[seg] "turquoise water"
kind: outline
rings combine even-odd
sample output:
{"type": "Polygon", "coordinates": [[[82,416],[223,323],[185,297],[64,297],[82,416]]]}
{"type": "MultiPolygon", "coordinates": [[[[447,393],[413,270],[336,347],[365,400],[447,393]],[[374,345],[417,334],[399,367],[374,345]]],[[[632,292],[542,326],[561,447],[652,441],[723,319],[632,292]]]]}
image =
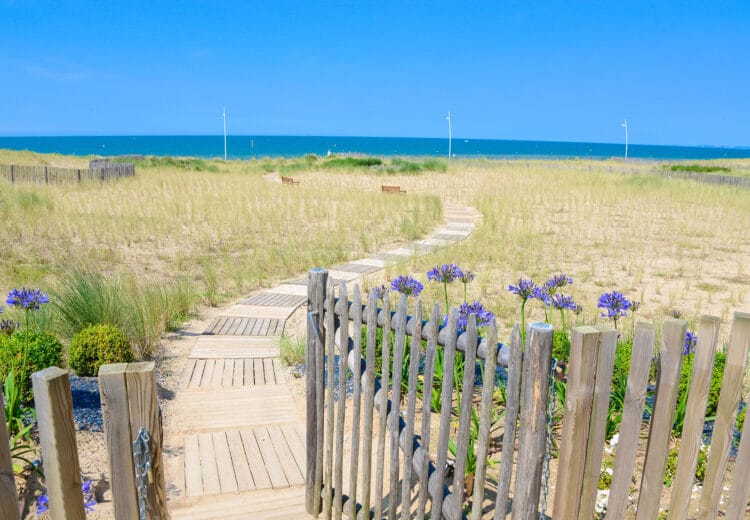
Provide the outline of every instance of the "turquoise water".
{"type": "MultiPolygon", "coordinates": [[[[256,157],[293,157],[308,154],[344,153],[348,152],[387,156],[448,156],[448,140],[431,138],[338,137],[296,136],[228,136],[228,158],[245,159],[256,157]]],[[[66,136],[62,137],[0,137],[0,149],[27,150],[43,153],[55,153],[79,155],[142,155],[212,157],[223,157],[223,136],[66,136]]],[[[452,151],[456,157],[527,158],[583,158],[604,159],[624,156],[624,144],[470,139],[457,139],[452,140],[452,151]]],[[[750,148],[689,147],[677,146],[638,145],[629,145],[629,157],[643,159],[694,160],[724,158],[750,158],[750,148]]]]}

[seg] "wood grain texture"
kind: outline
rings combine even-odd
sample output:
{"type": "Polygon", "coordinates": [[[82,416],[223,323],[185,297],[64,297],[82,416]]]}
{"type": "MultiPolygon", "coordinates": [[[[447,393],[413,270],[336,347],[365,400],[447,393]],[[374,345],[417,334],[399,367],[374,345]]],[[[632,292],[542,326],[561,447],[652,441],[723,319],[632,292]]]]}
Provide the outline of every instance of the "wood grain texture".
{"type": "Polygon", "coordinates": [[[659,367],[657,379],[657,387],[641,484],[641,490],[648,490],[639,494],[636,516],[637,520],[650,520],[657,517],[669,447],[669,443],[673,422],[687,325],[686,321],[667,317],[662,330],[662,347],[659,353],[659,367]]]}
{"type": "Polygon", "coordinates": [[[703,488],[700,499],[699,520],[707,520],[717,516],[726,469],[728,456],[731,445],[736,416],[742,389],[742,381],[750,340],[750,314],[735,312],[726,353],[726,361],[714,426],[703,488]]]}
{"type": "Polygon", "coordinates": [[[402,295],[397,312],[394,318],[395,329],[393,353],[391,396],[391,408],[388,413],[387,426],[390,432],[390,500],[392,505],[387,512],[389,520],[396,520],[399,491],[400,459],[399,434],[400,403],[401,399],[402,369],[404,356],[406,337],[407,299],[406,295],[402,295]]]}
{"type": "Polygon", "coordinates": [[[413,451],[410,447],[414,442],[414,431],[417,395],[417,388],[421,355],[422,304],[421,300],[417,300],[414,317],[417,324],[410,338],[409,366],[408,371],[406,425],[403,436],[406,442],[404,454],[404,468],[402,481],[401,502],[401,520],[409,520],[412,509],[413,451]]]}
{"type": "Polygon", "coordinates": [[[606,520],[620,520],[625,517],[632,480],[633,473],[635,466],[647,389],[650,367],[655,345],[656,329],[652,324],[638,323],[635,331],[620,430],[620,437],[618,442],[606,517],[606,520]]]}
{"type": "MultiPolygon", "coordinates": [[[[339,399],[336,416],[335,435],[335,446],[337,447],[334,464],[334,498],[333,502],[334,516],[337,520],[342,519],[343,505],[343,452],[346,409],[346,399],[339,399]]],[[[338,396],[346,396],[346,377],[348,366],[348,345],[349,331],[348,308],[347,304],[348,298],[346,285],[342,282],[339,289],[339,306],[335,309],[339,325],[339,335],[338,339],[339,353],[339,376],[338,396]]]]}
{"type": "Polygon", "coordinates": [[[681,436],[680,450],[670,498],[669,519],[684,520],[688,517],[693,486],[700,449],[714,360],[719,337],[720,319],[712,316],[701,316],[697,332],[698,339],[693,360],[693,370],[691,376],[685,415],[681,436]]]}
{"type": "Polygon", "coordinates": [[[324,465],[323,515],[327,520],[332,518],[333,496],[333,461],[334,439],[334,403],[335,355],[335,298],[333,282],[329,280],[327,285],[325,305],[325,314],[324,319],[326,335],[326,353],[327,385],[325,399],[325,427],[324,438],[325,442],[324,465]]]}
{"type": "Polygon", "coordinates": [[[45,481],[49,503],[49,511],[52,518],[66,520],[84,520],[85,514],[81,491],[81,478],[73,417],[72,400],[68,372],[56,367],[50,367],[32,374],[32,380],[42,456],[45,462],[45,481]]]}
{"type": "Polygon", "coordinates": [[[375,354],[377,335],[377,304],[378,300],[376,292],[373,288],[369,294],[365,315],[367,322],[365,364],[365,372],[363,376],[364,395],[362,463],[362,496],[361,503],[362,509],[369,516],[371,501],[372,448],[374,411],[375,375],[375,354]]]}
{"type": "Polygon", "coordinates": [[[352,334],[352,340],[353,348],[348,352],[349,366],[353,374],[352,408],[351,445],[349,471],[349,484],[348,488],[350,509],[348,513],[356,518],[356,510],[357,500],[359,460],[361,409],[362,382],[361,378],[362,366],[362,345],[361,341],[362,311],[361,297],[359,286],[355,284],[353,292],[353,305],[358,313],[353,321],[352,334]]]}
{"type": "Polygon", "coordinates": [[[19,516],[18,505],[16,499],[16,490],[8,437],[6,422],[4,419],[0,421],[0,518],[11,520],[18,520],[19,516]]]}
{"type": "Polygon", "coordinates": [[[224,336],[200,335],[196,341],[195,345],[190,354],[190,359],[236,359],[280,357],[280,350],[278,338],[266,336],[224,336]]]}
{"type": "MultiPolygon", "coordinates": [[[[746,517],[748,498],[750,494],[750,427],[743,427],[743,430],[737,454],[733,477],[726,511],[725,518],[731,520],[740,520],[746,517]]],[[[749,404],[746,400],[745,407],[749,404]]]]}
{"type": "Polygon", "coordinates": [[[383,500],[385,453],[385,443],[387,435],[386,427],[388,412],[387,404],[390,375],[391,341],[391,311],[389,294],[385,293],[383,300],[383,322],[381,364],[381,391],[377,393],[380,398],[378,421],[378,436],[376,464],[374,517],[381,520],[383,516],[383,500]]]}

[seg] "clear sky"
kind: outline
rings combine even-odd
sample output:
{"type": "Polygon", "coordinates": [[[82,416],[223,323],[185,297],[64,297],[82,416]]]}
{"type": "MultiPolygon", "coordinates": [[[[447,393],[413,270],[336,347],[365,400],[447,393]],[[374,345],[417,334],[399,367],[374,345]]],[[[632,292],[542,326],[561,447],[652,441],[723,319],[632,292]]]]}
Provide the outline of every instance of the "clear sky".
{"type": "Polygon", "coordinates": [[[67,1],[0,0],[0,135],[96,135],[221,134],[221,106],[227,106],[229,134],[252,135],[325,135],[441,137],[447,134],[445,115],[451,110],[454,137],[613,142],[623,141],[622,119],[628,118],[631,143],[750,146],[750,4],[749,0],[653,1],[429,1],[352,0],[347,2],[191,0],[67,1]]]}

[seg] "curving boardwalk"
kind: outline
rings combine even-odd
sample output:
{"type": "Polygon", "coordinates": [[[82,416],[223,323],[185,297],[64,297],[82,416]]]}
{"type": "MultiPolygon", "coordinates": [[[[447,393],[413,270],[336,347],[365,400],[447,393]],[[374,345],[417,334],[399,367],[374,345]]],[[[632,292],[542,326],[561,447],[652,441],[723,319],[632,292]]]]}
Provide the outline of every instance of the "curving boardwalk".
{"type": "MultiPolygon", "coordinates": [[[[307,277],[301,277],[262,291],[230,307],[212,320],[195,342],[185,368],[181,389],[175,396],[172,413],[174,426],[167,433],[182,454],[177,475],[168,475],[170,492],[177,497],[169,501],[172,519],[249,519],[260,520],[305,518],[304,491],[305,457],[304,417],[295,405],[280,362],[279,339],[290,316],[307,301],[307,277]]],[[[335,280],[355,282],[389,265],[466,239],[472,233],[479,216],[475,209],[446,204],[444,214],[446,223],[429,236],[410,245],[331,268],[328,275],[335,280]]]]}

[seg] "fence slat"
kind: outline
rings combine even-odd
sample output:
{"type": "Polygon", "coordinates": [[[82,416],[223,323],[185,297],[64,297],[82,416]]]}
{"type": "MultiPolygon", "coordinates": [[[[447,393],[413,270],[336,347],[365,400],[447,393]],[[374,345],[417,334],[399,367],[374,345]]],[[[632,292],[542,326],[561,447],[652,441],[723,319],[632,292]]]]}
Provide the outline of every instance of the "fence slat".
{"type": "Polygon", "coordinates": [[[636,458],[646,396],[651,360],[654,350],[656,331],[652,324],[638,323],[635,330],[625,398],[623,407],[620,432],[612,478],[606,516],[604,520],[621,520],[625,515],[636,458]]]}
{"type": "Polygon", "coordinates": [[[16,498],[16,491],[15,482],[10,451],[9,440],[5,417],[3,416],[0,420],[0,517],[10,520],[19,520],[19,510],[16,498]]]}
{"type": "Polygon", "coordinates": [[[399,303],[398,310],[393,321],[395,328],[391,394],[392,405],[388,415],[388,421],[387,425],[390,432],[390,482],[388,520],[395,520],[397,514],[399,486],[400,443],[399,428],[402,372],[405,344],[407,309],[407,300],[406,295],[402,295],[399,303]]]}
{"type": "MultiPolygon", "coordinates": [[[[495,375],[497,360],[497,356],[489,355],[484,364],[484,371],[482,379],[483,386],[482,391],[481,405],[479,413],[480,422],[477,443],[476,470],[472,500],[471,520],[479,520],[481,516],[487,465],[487,455],[493,405],[493,397],[495,385],[495,375]]],[[[496,324],[494,318],[489,327],[488,345],[497,344],[497,333],[496,324]]]]}
{"type": "Polygon", "coordinates": [[[375,500],[375,519],[380,520],[383,515],[383,496],[385,455],[386,425],[388,414],[388,391],[390,376],[391,326],[391,311],[389,294],[385,293],[383,300],[383,322],[381,368],[381,389],[379,393],[380,399],[380,408],[378,418],[378,433],[375,500]]]}
{"type": "Polygon", "coordinates": [[[659,507],[674,417],[687,325],[686,321],[667,317],[663,326],[663,338],[662,347],[659,353],[659,367],[657,379],[657,386],[644,466],[636,515],[636,520],[650,520],[658,516],[659,507]]]}
{"type": "Polygon", "coordinates": [[[440,425],[436,458],[435,471],[430,480],[436,480],[436,484],[429,483],[432,499],[430,518],[441,519],[443,514],[443,502],[444,490],[443,483],[446,466],[451,417],[454,373],[452,368],[455,362],[456,352],[457,312],[455,308],[449,312],[447,329],[448,331],[447,340],[444,350],[444,360],[443,364],[444,370],[441,395],[441,402],[440,425]]]}
{"type": "Polygon", "coordinates": [[[588,520],[592,517],[595,506],[607,425],[607,418],[611,392],[611,386],[617,342],[619,335],[617,331],[607,326],[596,326],[600,333],[599,338],[599,348],[596,371],[596,376],[592,412],[584,473],[579,520],[588,520]]]}
{"type": "Polygon", "coordinates": [[[510,358],[508,368],[508,378],[506,392],[506,404],[502,451],[498,479],[498,489],[495,506],[494,520],[505,519],[510,506],[508,502],[514,455],[516,434],[520,399],[520,391],[522,372],[523,342],[519,324],[516,323],[511,333],[510,346],[510,358]]]}
{"type": "MultiPolygon", "coordinates": [[[[348,366],[348,346],[349,330],[348,309],[337,308],[336,312],[339,319],[339,367],[338,406],[335,430],[335,441],[336,451],[334,469],[334,517],[338,520],[342,519],[343,505],[343,468],[344,434],[346,407],[346,385],[348,366]]],[[[339,302],[345,307],[348,298],[346,284],[341,282],[339,290],[339,302]]]]}
{"type": "Polygon", "coordinates": [[[323,377],[317,357],[319,339],[318,332],[322,332],[322,319],[324,310],[326,285],[328,274],[327,270],[316,268],[308,271],[308,297],[307,350],[306,365],[308,369],[306,375],[306,490],[305,498],[306,510],[309,514],[318,515],[321,509],[321,499],[322,467],[318,469],[319,451],[322,458],[322,430],[318,431],[318,415],[322,418],[323,410],[318,407],[323,404],[318,397],[318,379],[323,377]]]}
{"type": "Polygon", "coordinates": [[[361,378],[362,366],[362,343],[361,338],[362,318],[361,314],[362,310],[361,297],[359,286],[355,284],[353,292],[353,300],[355,308],[355,318],[353,322],[352,336],[355,349],[348,355],[351,357],[350,366],[353,372],[352,419],[350,465],[348,496],[349,512],[350,517],[357,518],[357,488],[358,480],[360,435],[362,382],[361,378]]]}
{"type": "Polygon", "coordinates": [[[540,497],[542,470],[546,441],[547,398],[550,380],[551,353],[553,330],[552,326],[546,323],[533,323],[527,328],[528,346],[524,352],[521,397],[523,409],[521,413],[517,470],[514,492],[513,519],[530,520],[537,517],[540,497]]]}
{"type": "Polygon", "coordinates": [[[326,366],[327,370],[327,381],[325,399],[325,428],[324,437],[325,443],[324,466],[325,470],[324,477],[323,512],[326,519],[330,519],[332,515],[333,497],[333,456],[334,438],[333,434],[334,424],[334,409],[335,359],[335,332],[336,324],[334,290],[332,280],[328,279],[327,284],[325,307],[325,324],[327,360],[326,366]]]}
{"type": "MultiPolygon", "coordinates": [[[[746,510],[750,493],[750,427],[743,427],[743,430],[738,450],[725,518],[731,520],[740,520],[746,516],[746,510]]],[[[745,401],[746,408],[749,403],[745,401]]]]}
{"type": "MultiPolygon", "coordinates": [[[[434,377],[438,327],[432,326],[427,341],[427,348],[424,367],[422,424],[421,437],[421,442],[423,450],[428,453],[430,448],[431,424],[431,400],[434,377]]],[[[419,470],[419,489],[418,504],[416,516],[417,520],[424,520],[427,499],[428,497],[429,457],[424,457],[419,470]]],[[[440,309],[439,304],[435,304],[429,322],[433,324],[438,323],[440,317],[440,309]]]]}
{"type": "Polygon", "coordinates": [[[702,316],[698,328],[698,338],[694,356],[684,422],[681,434],[680,452],[670,497],[669,518],[685,520],[688,516],[690,503],[704,425],[704,421],[720,327],[720,319],[712,316],[702,316]]]}
{"type": "Polygon", "coordinates": [[[736,416],[742,389],[742,381],[748,349],[750,345],[750,314],[735,312],[727,350],[726,361],[714,426],[703,488],[700,499],[700,507],[699,518],[703,520],[717,517],[728,454],[732,440],[736,416]]]}
{"type": "MultiPolygon", "coordinates": [[[[415,416],[416,412],[416,398],[421,352],[422,308],[421,300],[416,301],[415,318],[417,325],[410,337],[409,368],[407,402],[406,425],[403,435],[406,444],[413,444],[415,416]]],[[[404,469],[402,482],[401,515],[402,520],[409,520],[411,513],[411,497],[413,466],[413,449],[405,445],[404,462],[404,469]]]]}
{"type": "Polygon", "coordinates": [[[574,327],[571,332],[570,362],[567,386],[558,472],[555,491],[554,510],[556,517],[569,519],[578,518],[585,465],[585,454],[590,427],[591,411],[593,406],[596,364],[598,358],[599,340],[599,331],[592,327],[574,327]]]}
{"type": "Polygon", "coordinates": [[[367,326],[366,345],[366,368],[364,376],[364,417],[363,436],[362,499],[361,504],[367,518],[369,518],[370,510],[371,486],[372,454],[373,423],[375,380],[375,353],[377,334],[377,294],[374,288],[369,294],[366,313],[367,326]]]}
{"type": "Polygon", "coordinates": [[[50,516],[57,520],[84,520],[85,516],[81,490],[81,477],[73,418],[72,399],[68,372],[56,367],[50,367],[32,374],[35,406],[37,413],[40,443],[45,464],[45,480],[49,502],[50,516]]]}

